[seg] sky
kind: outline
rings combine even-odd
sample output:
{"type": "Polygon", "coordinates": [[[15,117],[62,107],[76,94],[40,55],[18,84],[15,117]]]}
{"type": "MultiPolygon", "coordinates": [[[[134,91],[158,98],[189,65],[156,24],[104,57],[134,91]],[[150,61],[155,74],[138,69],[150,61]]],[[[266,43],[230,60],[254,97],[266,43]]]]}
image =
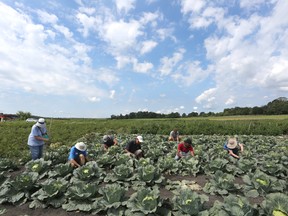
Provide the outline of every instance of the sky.
{"type": "Polygon", "coordinates": [[[128,114],[132,112],[145,111],[167,114],[173,112],[188,114],[192,112],[222,112],[225,108],[262,106],[277,98],[288,96],[288,0],[128,0],[0,0],[0,112],[12,114],[21,111],[44,117],[108,118],[112,115],[128,114]]]}

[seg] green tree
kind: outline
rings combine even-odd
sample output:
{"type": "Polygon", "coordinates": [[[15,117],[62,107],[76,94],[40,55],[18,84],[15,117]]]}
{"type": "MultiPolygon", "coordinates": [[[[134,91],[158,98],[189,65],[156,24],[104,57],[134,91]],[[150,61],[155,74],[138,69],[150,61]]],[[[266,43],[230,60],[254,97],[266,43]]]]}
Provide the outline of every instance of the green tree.
{"type": "Polygon", "coordinates": [[[30,112],[28,112],[18,111],[16,114],[20,120],[24,120],[28,118],[32,118],[30,117],[32,116],[30,112]]]}

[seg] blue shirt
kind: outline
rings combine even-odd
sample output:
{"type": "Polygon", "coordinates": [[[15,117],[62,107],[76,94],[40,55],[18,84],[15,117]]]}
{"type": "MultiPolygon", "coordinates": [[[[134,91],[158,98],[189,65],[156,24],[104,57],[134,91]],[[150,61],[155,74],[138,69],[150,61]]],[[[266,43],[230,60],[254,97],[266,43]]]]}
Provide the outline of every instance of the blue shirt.
{"type": "Polygon", "coordinates": [[[86,151],[82,151],[78,150],[74,145],[70,150],[70,151],[69,155],[68,160],[75,159],[73,160],[78,160],[80,154],[83,154],[86,158],[87,154],[87,151],[85,150],[86,151]]]}
{"type": "Polygon", "coordinates": [[[45,142],[41,140],[38,140],[34,137],[36,136],[43,137],[46,132],[47,134],[47,132],[46,128],[41,128],[37,126],[36,125],[35,123],[32,127],[31,131],[28,138],[28,145],[31,146],[40,146],[44,145],[45,142]]]}

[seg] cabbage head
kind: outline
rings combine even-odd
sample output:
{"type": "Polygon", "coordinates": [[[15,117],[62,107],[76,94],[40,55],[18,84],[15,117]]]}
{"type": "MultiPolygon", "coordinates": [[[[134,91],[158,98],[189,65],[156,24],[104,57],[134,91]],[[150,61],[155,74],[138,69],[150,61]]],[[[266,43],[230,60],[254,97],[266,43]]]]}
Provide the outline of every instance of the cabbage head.
{"type": "Polygon", "coordinates": [[[131,196],[127,203],[127,207],[133,212],[141,212],[147,215],[148,214],[156,212],[158,207],[159,207],[163,204],[162,203],[160,200],[159,190],[157,189],[143,188],[139,188],[139,191],[131,195],[131,196]]]}
{"type": "Polygon", "coordinates": [[[261,206],[264,212],[264,215],[281,216],[288,216],[288,205],[287,203],[288,199],[288,195],[283,193],[270,193],[272,194],[268,194],[265,199],[262,203],[261,206]]]}
{"type": "Polygon", "coordinates": [[[172,200],[174,204],[173,210],[177,212],[177,211],[181,213],[179,214],[198,215],[203,209],[204,211],[203,203],[204,205],[204,202],[209,200],[208,196],[204,195],[200,195],[193,191],[187,188],[188,189],[182,189],[178,192],[180,193],[173,196],[172,200]]]}

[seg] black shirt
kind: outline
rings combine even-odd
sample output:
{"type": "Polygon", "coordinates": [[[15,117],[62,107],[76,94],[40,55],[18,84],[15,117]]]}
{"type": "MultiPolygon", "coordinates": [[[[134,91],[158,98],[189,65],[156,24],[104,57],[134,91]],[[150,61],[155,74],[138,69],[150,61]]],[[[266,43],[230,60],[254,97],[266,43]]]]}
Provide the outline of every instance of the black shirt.
{"type": "Polygon", "coordinates": [[[125,148],[126,149],[130,152],[133,153],[138,150],[141,149],[141,145],[136,143],[136,142],[137,141],[133,140],[128,143],[127,144],[125,148]]]}

